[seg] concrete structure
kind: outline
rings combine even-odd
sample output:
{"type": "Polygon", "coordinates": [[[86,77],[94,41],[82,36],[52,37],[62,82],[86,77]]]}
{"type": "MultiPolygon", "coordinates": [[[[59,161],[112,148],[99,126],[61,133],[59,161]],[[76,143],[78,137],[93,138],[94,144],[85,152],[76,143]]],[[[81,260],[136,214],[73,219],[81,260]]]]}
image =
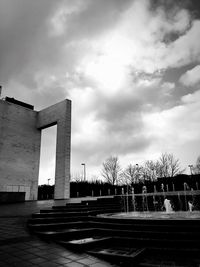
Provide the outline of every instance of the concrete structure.
{"type": "Polygon", "coordinates": [[[27,104],[17,101],[10,101],[0,100],[0,191],[26,192],[26,200],[37,200],[38,179],[40,155],[41,135],[41,130],[45,128],[50,127],[57,124],[57,136],[56,159],[55,187],[54,198],[57,199],[64,199],[69,198],[70,167],[71,125],[71,100],[66,100],[42,110],[38,112],[33,110],[30,105],[27,109],[27,104]]]}

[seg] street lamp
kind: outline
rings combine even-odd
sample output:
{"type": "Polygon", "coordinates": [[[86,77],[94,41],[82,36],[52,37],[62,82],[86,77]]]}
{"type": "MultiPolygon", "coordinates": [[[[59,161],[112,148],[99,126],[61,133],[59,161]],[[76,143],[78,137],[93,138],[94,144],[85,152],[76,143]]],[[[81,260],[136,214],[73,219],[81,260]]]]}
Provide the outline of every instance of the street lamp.
{"type": "Polygon", "coordinates": [[[154,167],[151,168],[152,174],[151,172],[152,177],[152,181],[154,181],[154,167]]]}
{"type": "Polygon", "coordinates": [[[138,182],[139,178],[139,164],[135,164],[136,166],[136,182],[138,182]]]}
{"type": "Polygon", "coordinates": [[[86,181],[86,164],[85,163],[81,163],[82,167],[83,165],[84,177],[84,181],[86,181]]]}
{"type": "MultiPolygon", "coordinates": [[[[192,170],[193,166],[194,165],[190,164],[188,166],[190,169],[191,177],[191,181],[192,179],[192,173],[193,175],[192,170]]],[[[196,187],[198,191],[198,183],[196,181],[196,187]]]]}
{"type": "Polygon", "coordinates": [[[192,177],[192,171],[193,165],[191,164],[187,166],[190,168],[191,175],[192,177]]]}
{"type": "Polygon", "coordinates": [[[48,178],[48,184],[49,186],[49,181],[52,179],[48,178]]]}

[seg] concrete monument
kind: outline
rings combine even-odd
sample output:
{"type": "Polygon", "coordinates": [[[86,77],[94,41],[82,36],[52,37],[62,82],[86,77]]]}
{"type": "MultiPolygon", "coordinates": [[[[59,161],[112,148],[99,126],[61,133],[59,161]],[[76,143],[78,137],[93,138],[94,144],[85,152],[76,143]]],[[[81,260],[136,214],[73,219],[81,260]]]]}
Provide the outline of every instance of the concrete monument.
{"type": "Polygon", "coordinates": [[[26,192],[25,200],[36,200],[37,198],[40,155],[41,137],[41,130],[57,124],[56,164],[55,179],[55,186],[54,199],[64,199],[69,198],[70,194],[69,190],[70,176],[70,161],[71,139],[71,100],[66,100],[44,109],[40,111],[35,111],[31,105],[6,97],[5,100],[0,100],[0,191],[26,192]]]}

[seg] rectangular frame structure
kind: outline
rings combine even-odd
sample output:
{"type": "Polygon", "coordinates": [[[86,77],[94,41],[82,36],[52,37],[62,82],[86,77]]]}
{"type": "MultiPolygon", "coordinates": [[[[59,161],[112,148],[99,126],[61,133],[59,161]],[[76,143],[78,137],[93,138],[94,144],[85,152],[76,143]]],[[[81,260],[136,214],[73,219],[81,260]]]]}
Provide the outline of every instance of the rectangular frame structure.
{"type": "Polygon", "coordinates": [[[37,200],[38,183],[41,139],[41,130],[57,124],[57,135],[56,158],[55,189],[55,199],[65,199],[70,197],[70,168],[71,146],[71,100],[65,100],[40,111],[35,111],[19,105],[2,100],[0,100],[0,191],[6,191],[6,188],[12,188],[14,190],[20,186],[26,188],[30,188],[30,194],[26,194],[26,200],[37,200]]]}

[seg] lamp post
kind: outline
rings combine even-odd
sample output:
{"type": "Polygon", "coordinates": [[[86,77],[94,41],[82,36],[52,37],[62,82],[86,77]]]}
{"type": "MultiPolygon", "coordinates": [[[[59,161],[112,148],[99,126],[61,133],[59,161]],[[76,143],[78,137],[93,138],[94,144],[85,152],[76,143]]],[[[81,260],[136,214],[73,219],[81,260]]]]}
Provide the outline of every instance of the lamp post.
{"type": "Polygon", "coordinates": [[[86,164],[85,163],[81,163],[81,164],[83,167],[84,177],[84,181],[86,181],[86,164]]]}
{"type": "MultiPolygon", "coordinates": [[[[190,164],[188,166],[190,169],[191,181],[191,185],[193,183],[192,178],[192,173],[193,175],[192,170],[193,166],[194,165],[190,164]]],[[[198,183],[196,181],[196,187],[198,191],[198,183]]]]}
{"type": "Polygon", "coordinates": [[[154,177],[154,167],[152,167],[151,169],[152,173],[151,174],[152,178],[151,176],[153,182],[155,180],[154,177]]]}
{"type": "Polygon", "coordinates": [[[49,186],[49,181],[52,179],[48,178],[48,184],[49,186]]]}
{"type": "Polygon", "coordinates": [[[137,163],[136,165],[136,181],[137,183],[139,178],[138,171],[139,167],[138,169],[139,165],[137,163]]]}
{"type": "Polygon", "coordinates": [[[193,165],[191,164],[187,166],[190,168],[191,177],[192,175],[192,171],[193,165]]]}

